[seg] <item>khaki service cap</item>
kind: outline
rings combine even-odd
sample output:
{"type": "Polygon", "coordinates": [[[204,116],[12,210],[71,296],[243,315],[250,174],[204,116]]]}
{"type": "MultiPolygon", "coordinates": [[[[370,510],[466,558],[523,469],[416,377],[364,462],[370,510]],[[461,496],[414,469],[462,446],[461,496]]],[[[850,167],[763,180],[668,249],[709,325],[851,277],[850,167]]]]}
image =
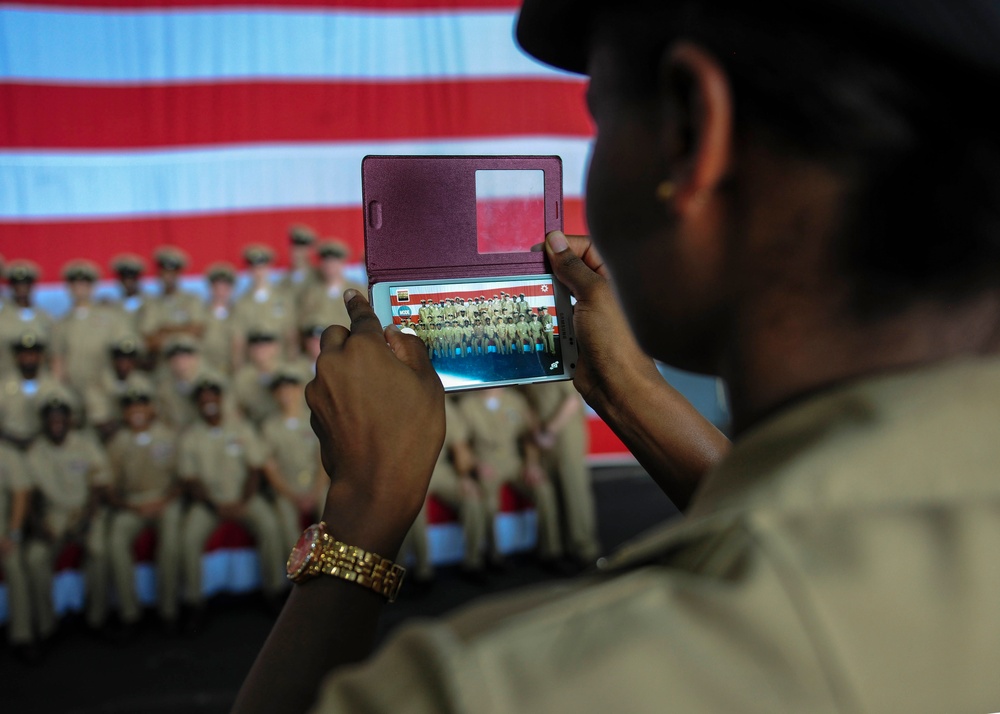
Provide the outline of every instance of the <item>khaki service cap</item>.
{"type": "Polygon", "coordinates": [[[61,272],[63,279],[69,282],[81,280],[92,282],[97,281],[100,277],[100,270],[98,266],[91,261],[83,259],[77,259],[71,261],[64,265],[61,272]]]}
{"type": "Polygon", "coordinates": [[[252,244],[244,248],[242,255],[246,263],[251,266],[263,265],[272,263],[274,259],[274,251],[268,246],[261,244],[252,244]]]}
{"type": "Polygon", "coordinates": [[[41,274],[39,266],[32,261],[21,259],[12,261],[7,267],[6,272],[6,278],[10,283],[21,282],[36,282],[39,278],[41,274]]]}
{"type": "Polygon", "coordinates": [[[288,235],[291,245],[306,246],[315,244],[317,239],[316,233],[308,226],[304,225],[294,225],[289,228],[288,235]]]}
{"type": "Polygon", "coordinates": [[[112,260],[110,265],[112,272],[122,277],[132,276],[137,277],[141,275],[146,271],[147,267],[145,260],[139,256],[131,253],[116,255],[112,260]]]}
{"type": "Polygon", "coordinates": [[[206,276],[209,282],[225,281],[231,284],[235,284],[237,273],[235,267],[230,263],[222,261],[211,264],[206,271],[206,276]]]}
{"type": "Polygon", "coordinates": [[[336,259],[345,259],[350,256],[350,250],[346,243],[337,239],[330,239],[320,243],[317,247],[317,252],[321,259],[335,258],[336,259]]]}
{"type": "Polygon", "coordinates": [[[157,266],[162,270],[172,270],[176,271],[183,270],[188,264],[189,260],[187,255],[181,249],[171,246],[163,246],[154,251],[154,260],[157,266]]]}

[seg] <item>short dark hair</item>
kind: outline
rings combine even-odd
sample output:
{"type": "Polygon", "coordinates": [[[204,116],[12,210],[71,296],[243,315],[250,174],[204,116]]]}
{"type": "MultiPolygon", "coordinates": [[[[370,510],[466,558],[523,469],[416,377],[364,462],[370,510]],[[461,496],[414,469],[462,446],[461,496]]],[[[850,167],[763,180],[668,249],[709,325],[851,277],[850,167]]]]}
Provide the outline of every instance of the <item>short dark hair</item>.
{"type": "Polygon", "coordinates": [[[994,92],[976,87],[1000,87],[1000,78],[878,28],[864,26],[807,4],[755,3],[685,1],[663,10],[659,43],[632,58],[643,92],[651,93],[664,44],[684,37],[708,49],[725,68],[734,95],[736,137],[750,137],[775,151],[820,163],[846,179],[847,191],[831,257],[851,287],[851,310],[860,318],[889,314],[919,299],[956,300],[1000,284],[1000,113],[994,107],[994,92]]]}

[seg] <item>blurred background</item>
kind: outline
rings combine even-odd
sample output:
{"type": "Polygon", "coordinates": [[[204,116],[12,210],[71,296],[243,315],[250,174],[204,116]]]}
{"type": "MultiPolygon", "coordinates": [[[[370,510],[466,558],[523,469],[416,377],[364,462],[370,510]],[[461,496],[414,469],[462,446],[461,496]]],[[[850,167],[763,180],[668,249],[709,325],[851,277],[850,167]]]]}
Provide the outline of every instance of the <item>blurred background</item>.
{"type": "MultiPolygon", "coordinates": [[[[103,271],[96,285],[97,300],[120,300],[121,287],[109,267],[113,257],[126,251],[150,260],[160,246],[177,246],[190,257],[180,284],[183,290],[207,297],[206,267],[219,260],[239,266],[235,289],[237,298],[251,281],[242,256],[247,244],[273,248],[272,279],[278,281],[289,266],[289,227],[307,224],[320,239],[340,239],[350,248],[347,277],[364,284],[360,161],[368,154],[557,154],[563,159],[565,231],[586,233],[583,194],[592,125],[585,109],[583,79],[542,67],[522,54],[512,39],[517,0],[299,0],[293,3],[259,0],[175,0],[23,0],[0,4],[0,251],[5,261],[31,260],[40,268],[34,303],[58,321],[72,304],[59,272],[70,259],[87,258],[103,271]]],[[[94,639],[69,618],[40,668],[24,668],[0,650],[0,707],[6,712],[58,712],[225,711],[273,621],[250,592],[216,598],[211,627],[193,640],[169,637],[152,628],[126,644],[94,639]]],[[[590,412],[588,461],[593,478],[602,544],[608,549],[676,512],[609,429],[590,412]]],[[[476,597],[553,577],[530,561],[478,588],[445,570],[431,595],[408,593],[386,614],[383,635],[412,615],[437,615],[476,597]]],[[[662,368],[666,377],[723,430],[729,422],[724,389],[716,380],[662,368]]],[[[161,286],[152,270],[142,276],[142,293],[155,297],[161,286]]]]}

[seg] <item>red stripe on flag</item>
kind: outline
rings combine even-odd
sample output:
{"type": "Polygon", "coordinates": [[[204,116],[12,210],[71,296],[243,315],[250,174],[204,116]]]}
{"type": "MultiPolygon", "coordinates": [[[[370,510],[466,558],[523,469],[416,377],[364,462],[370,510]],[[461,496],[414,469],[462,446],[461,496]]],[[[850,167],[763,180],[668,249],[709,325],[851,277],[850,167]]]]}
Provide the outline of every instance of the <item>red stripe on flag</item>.
{"type": "Polygon", "coordinates": [[[123,148],[292,141],[446,139],[482,136],[524,135],[591,136],[594,130],[585,109],[583,82],[535,80],[486,80],[401,83],[248,83],[113,87],[80,87],[0,83],[0,105],[5,107],[4,121],[0,123],[0,145],[10,148],[123,148]]]}
{"type": "MultiPolygon", "coordinates": [[[[189,217],[160,217],[138,220],[115,220],[82,222],[0,223],[0,253],[9,261],[19,257],[33,260],[42,268],[44,280],[56,280],[62,265],[70,259],[84,257],[96,262],[105,269],[113,256],[125,251],[150,256],[157,246],[168,244],[183,248],[193,258],[188,272],[200,274],[209,263],[219,260],[228,260],[240,267],[242,247],[250,243],[265,243],[277,249],[277,265],[287,265],[287,229],[291,224],[302,223],[312,226],[320,236],[336,236],[346,241],[354,252],[351,261],[362,261],[363,233],[361,206],[355,208],[273,211],[189,217]]],[[[576,233],[586,233],[582,200],[568,199],[564,202],[566,231],[576,233]]]]}
{"type": "Polygon", "coordinates": [[[589,433],[589,444],[588,455],[602,459],[633,459],[634,457],[624,444],[605,422],[599,417],[595,415],[588,416],[587,424],[589,433]]]}

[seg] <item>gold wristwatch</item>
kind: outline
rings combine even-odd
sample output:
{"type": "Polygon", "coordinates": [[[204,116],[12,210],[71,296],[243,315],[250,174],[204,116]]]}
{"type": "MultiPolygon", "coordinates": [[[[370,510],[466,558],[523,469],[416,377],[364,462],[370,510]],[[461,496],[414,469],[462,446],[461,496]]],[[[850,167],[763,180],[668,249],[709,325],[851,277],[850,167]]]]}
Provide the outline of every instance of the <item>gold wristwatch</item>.
{"type": "Polygon", "coordinates": [[[322,574],[338,577],[373,590],[386,597],[389,602],[394,602],[400,590],[405,573],[405,568],[378,555],[338,541],[327,532],[325,523],[321,522],[310,526],[303,532],[289,556],[286,567],[287,577],[295,583],[300,583],[322,574]]]}

